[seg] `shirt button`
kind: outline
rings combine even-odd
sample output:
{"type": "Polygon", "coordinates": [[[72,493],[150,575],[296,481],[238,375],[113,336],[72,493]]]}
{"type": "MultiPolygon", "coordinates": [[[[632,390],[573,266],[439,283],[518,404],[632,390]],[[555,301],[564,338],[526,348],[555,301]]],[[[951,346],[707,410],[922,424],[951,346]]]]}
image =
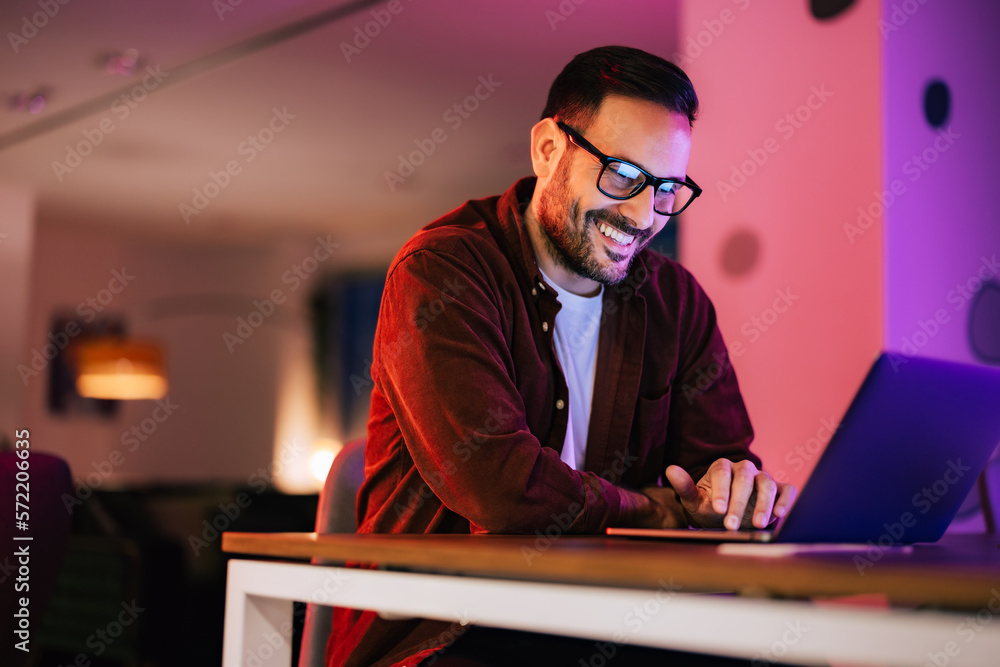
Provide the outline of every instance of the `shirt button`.
{"type": "Polygon", "coordinates": [[[557,410],[561,410],[565,407],[565,403],[562,399],[558,399],[555,404],[555,406],[557,410]]]}
{"type": "Polygon", "coordinates": [[[543,322],[542,325],[542,329],[544,332],[548,332],[549,328],[549,324],[547,322],[543,322]]]}
{"type": "Polygon", "coordinates": [[[540,288],[543,290],[547,289],[546,288],[544,283],[540,281],[538,284],[539,288],[540,288]]]}
{"type": "Polygon", "coordinates": [[[532,296],[537,296],[537,290],[536,288],[532,288],[531,291],[532,296]]]}

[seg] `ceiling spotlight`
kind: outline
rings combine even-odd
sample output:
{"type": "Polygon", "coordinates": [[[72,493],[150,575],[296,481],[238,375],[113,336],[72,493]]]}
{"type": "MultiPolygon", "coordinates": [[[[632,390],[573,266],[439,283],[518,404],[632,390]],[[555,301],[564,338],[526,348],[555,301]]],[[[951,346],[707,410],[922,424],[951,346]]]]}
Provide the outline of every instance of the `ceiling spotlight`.
{"type": "Polygon", "coordinates": [[[31,97],[27,104],[27,109],[31,114],[36,115],[42,112],[46,106],[47,100],[46,96],[40,92],[31,97]]]}
{"type": "Polygon", "coordinates": [[[3,101],[3,105],[9,110],[16,113],[27,112],[36,115],[41,113],[45,109],[51,89],[47,87],[42,87],[29,94],[18,92],[11,94],[3,101]]]}
{"type": "Polygon", "coordinates": [[[138,50],[130,48],[122,51],[114,53],[108,56],[105,62],[106,71],[110,74],[115,74],[123,76],[129,76],[135,72],[139,64],[139,54],[138,50]]]}

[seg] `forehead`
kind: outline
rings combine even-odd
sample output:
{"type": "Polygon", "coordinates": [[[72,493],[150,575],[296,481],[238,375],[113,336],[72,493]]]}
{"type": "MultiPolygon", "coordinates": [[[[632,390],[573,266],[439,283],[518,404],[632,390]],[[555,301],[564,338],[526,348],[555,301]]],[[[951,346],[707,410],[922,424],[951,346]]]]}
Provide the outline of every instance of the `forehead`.
{"type": "Polygon", "coordinates": [[[588,140],[606,154],[633,162],[654,174],[669,177],[683,177],[689,160],[691,144],[691,127],[687,116],[670,110],[656,103],[617,96],[607,96],[603,102],[590,126],[584,133],[588,140]]]}

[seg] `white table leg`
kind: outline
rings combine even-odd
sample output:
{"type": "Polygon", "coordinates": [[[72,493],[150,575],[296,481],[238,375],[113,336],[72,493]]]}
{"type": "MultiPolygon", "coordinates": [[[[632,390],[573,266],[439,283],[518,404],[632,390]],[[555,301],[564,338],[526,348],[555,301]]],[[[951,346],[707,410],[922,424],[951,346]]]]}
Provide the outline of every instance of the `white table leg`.
{"type": "Polygon", "coordinates": [[[289,642],[293,600],[375,610],[386,615],[422,617],[594,639],[596,658],[625,643],[749,658],[763,664],[782,661],[810,665],[879,663],[901,667],[936,663],[950,667],[995,667],[1000,651],[1000,620],[992,608],[966,613],[833,607],[797,601],[739,598],[691,594],[667,585],[656,591],[503,580],[239,560],[230,561],[229,569],[223,667],[288,667],[291,653],[289,642]],[[274,632],[287,640],[265,660],[261,650],[274,632]]]}
{"type": "Polygon", "coordinates": [[[223,667],[290,667],[292,652],[291,648],[293,600],[280,597],[254,595],[249,593],[253,571],[240,566],[248,562],[232,560],[230,564],[227,585],[226,608],[223,655],[223,667]]]}

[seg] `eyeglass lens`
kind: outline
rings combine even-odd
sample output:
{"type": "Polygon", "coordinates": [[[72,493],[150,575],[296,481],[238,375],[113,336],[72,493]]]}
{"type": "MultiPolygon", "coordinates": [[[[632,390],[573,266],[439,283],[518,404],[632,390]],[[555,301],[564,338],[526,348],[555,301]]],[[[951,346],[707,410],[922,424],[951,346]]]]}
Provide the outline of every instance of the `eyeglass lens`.
{"type": "MultiPolygon", "coordinates": [[[[600,188],[605,194],[614,197],[629,197],[636,193],[645,184],[645,175],[634,166],[628,163],[617,161],[610,161],[604,169],[599,182],[600,188]]],[[[654,210],[661,214],[671,214],[684,208],[693,196],[693,191],[684,184],[669,181],[659,185],[654,196],[654,210]]]]}

